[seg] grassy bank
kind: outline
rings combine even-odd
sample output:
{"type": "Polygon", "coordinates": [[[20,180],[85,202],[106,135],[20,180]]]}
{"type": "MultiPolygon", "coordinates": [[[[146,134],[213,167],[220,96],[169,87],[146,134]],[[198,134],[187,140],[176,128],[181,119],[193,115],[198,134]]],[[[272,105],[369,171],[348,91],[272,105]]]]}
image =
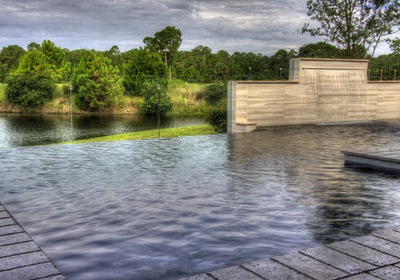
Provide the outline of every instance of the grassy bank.
{"type": "Polygon", "coordinates": [[[190,136],[207,135],[216,134],[211,125],[204,124],[206,125],[189,126],[187,127],[169,128],[158,130],[159,129],[152,130],[133,132],[126,133],[107,136],[93,138],[62,143],[60,144],[78,144],[87,143],[104,142],[108,142],[128,140],[133,140],[152,139],[159,138],[159,134],[161,138],[170,138],[184,136],[190,136]]]}
{"type": "MultiPolygon", "coordinates": [[[[213,106],[208,104],[207,103],[204,98],[204,91],[207,85],[203,84],[188,84],[181,82],[172,82],[169,87],[168,92],[173,104],[172,115],[206,115],[213,106]]],[[[57,85],[56,91],[53,99],[41,108],[31,108],[23,110],[7,102],[5,96],[5,84],[0,84],[0,112],[15,113],[27,112],[28,113],[39,113],[62,114],[70,113],[71,105],[69,96],[64,94],[62,88],[62,84],[57,85]]],[[[101,113],[110,114],[136,114],[140,113],[139,106],[139,102],[143,99],[139,97],[124,96],[122,96],[114,107],[108,109],[101,113]]],[[[76,106],[72,103],[72,110],[76,113],[89,113],[87,112],[78,110],[76,106]]]]}
{"type": "Polygon", "coordinates": [[[6,100],[5,97],[5,90],[6,84],[1,84],[0,82],[0,102],[4,102],[6,100]]]}

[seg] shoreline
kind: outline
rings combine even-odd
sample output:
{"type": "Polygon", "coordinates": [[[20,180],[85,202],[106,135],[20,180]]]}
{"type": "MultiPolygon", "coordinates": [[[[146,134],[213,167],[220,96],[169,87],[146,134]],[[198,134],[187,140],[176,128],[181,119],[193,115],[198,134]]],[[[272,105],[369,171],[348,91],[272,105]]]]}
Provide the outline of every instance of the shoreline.
{"type": "Polygon", "coordinates": [[[135,140],[158,139],[163,139],[180,137],[189,136],[194,136],[209,135],[218,134],[211,125],[207,124],[203,124],[201,125],[189,126],[170,128],[156,129],[141,131],[131,132],[119,134],[97,137],[87,139],[77,140],[52,144],[50,145],[69,145],[74,144],[95,143],[104,142],[127,141],[135,140]]]}

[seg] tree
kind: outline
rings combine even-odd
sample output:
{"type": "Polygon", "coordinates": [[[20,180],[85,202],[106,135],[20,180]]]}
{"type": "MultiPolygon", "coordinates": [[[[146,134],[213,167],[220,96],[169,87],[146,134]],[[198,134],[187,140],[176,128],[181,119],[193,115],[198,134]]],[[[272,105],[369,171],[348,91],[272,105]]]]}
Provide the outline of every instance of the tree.
{"type": "Polygon", "coordinates": [[[227,88],[226,83],[220,83],[218,84],[212,84],[206,87],[204,91],[204,97],[206,101],[210,104],[216,105],[219,102],[225,97],[227,96],[227,88]]]}
{"type": "Polygon", "coordinates": [[[270,69],[272,72],[273,76],[279,78],[288,77],[289,73],[288,72],[289,62],[291,58],[298,56],[296,52],[293,50],[288,51],[283,49],[279,49],[270,59],[270,69]]]}
{"type": "Polygon", "coordinates": [[[100,53],[95,51],[86,51],[82,56],[80,62],[74,72],[72,80],[73,90],[75,94],[75,100],[79,108],[91,111],[101,111],[114,105],[123,92],[122,80],[119,76],[118,69],[112,66],[111,61],[100,53]]]}
{"type": "Polygon", "coordinates": [[[10,46],[2,48],[0,52],[0,82],[4,82],[9,73],[17,68],[19,64],[21,58],[26,52],[25,50],[17,45],[10,45],[10,46]]]}
{"type": "Polygon", "coordinates": [[[392,50],[393,55],[400,55],[400,38],[396,37],[395,39],[389,41],[391,50],[392,50]]]}
{"type": "Polygon", "coordinates": [[[7,78],[6,97],[8,101],[23,107],[38,107],[43,105],[52,99],[55,88],[55,83],[51,76],[49,64],[48,65],[46,56],[42,52],[35,50],[31,50],[26,53],[21,60],[21,61],[17,70],[11,73],[11,75],[7,78]]]}
{"type": "Polygon", "coordinates": [[[52,73],[54,79],[59,82],[63,81],[68,80],[71,73],[71,63],[66,61],[66,54],[65,50],[61,49],[62,48],[56,46],[52,41],[48,40],[43,40],[40,50],[46,55],[47,61],[50,66],[52,73]]]}
{"type": "Polygon", "coordinates": [[[43,74],[50,75],[51,73],[50,65],[49,64],[46,56],[43,52],[35,50],[31,50],[26,53],[22,58],[18,67],[16,71],[17,74],[43,74]]]}
{"type": "Polygon", "coordinates": [[[166,78],[164,78],[164,82],[160,81],[161,83],[159,84],[151,82],[144,82],[143,87],[145,92],[144,95],[144,100],[140,102],[140,109],[144,112],[149,115],[155,115],[159,113],[160,115],[164,115],[172,109],[172,103],[170,97],[167,93],[167,88],[168,82],[166,78]]]}
{"type": "Polygon", "coordinates": [[[398,72],[400,75],[400,59],[399,55],[395,54],[387,54],[385,55],[381,55],[377,57],[374,57],[369,60],[369,76],[371,80],[378,80],[382,77],[383,80],[392,80],[396,77],[397,80],[399,77],[398,72]]]}
{"type": "Polygon", "coordinates": [[[123,64],[123,58],[120,50],[118,46],[117,45],[113,45],[110,49],[110,50],[104,52],[104,56],[111,60],[114,67],[118,67],[119,71],[123,73],[124,69],[123,64]]]}
{"type": "Polygon", "coordinates": [[[343,51],[335,46],[332,45],[325,42],[320,42],[316,43],[313,43],[304,45],[299,48],[299,57],[320,58],[342,58],[343,56],[343,51]]]}
{"type": "Polygon", "coordinates": [[[61,68],[65,60],[65,51],[55,45],[52,41],[48,40],[44,40],[42,43],[41,47],[41,51],[46,55],[49,64],[54,66],[54,68],[61,68]]]}
{"type": "Polygon", "coordinates": [[[215,131],[219,133],[225,133],[227,130],[227,111],[226,106],[222,106],[224,107],[219,106],[219,107],[211,109],[207,118],[208,122],[212,125],[215,131]]]}
{"type": "Polygon", "coordinates": [[[215,55],[216,59],[216,63],[214,67],[214,73],[218,81],[220,82],[224,81],[229,74],[231,65],[231,60],[230,56],[228,52],[224,50],[221,50],[215,55]]]}
{"type": "Polygon", "coordinates": [[[307,0],[308,16],[313,20],[320,22],[320,27],[312,28],[307,22],[302,29],[302,33],[308,33],[312,36],[324,36],[345,50],[345,56],[348,58],[364,58],[369,51],[373,57],[376,49],[385,36],[392,34],[398,30],[400,22],[400,5],[398,0],[307,0]]]}
{"type": "Polygon", "coordinates": [[[181,31],[173,26],[168,26],[155,34],[154,37],[145,37],[143,41],[146,45],[149,50],[162,54],[165,63],[168,67],[169,71],[169,78],[171,79],[172,72],[173,58],[175,57],[178,50],[182,42],[182,35],[181,31]]]}
{"type": "Polygon", "coordinates": [[[128,63],[125,68],[124,74],[124,78],[123,82],[126,90],[130,95],[137,96],[145,96],[145,89],[144,85],[147,81],[156,84],[163,84],[165,83],[160,81],[163,80],[167,77],[167,68],[158,54],[152,53],[145,49],[141,49],[134,53],[133,53],[128,63]]]}
{"type": "Polygon", "coordinates": [[[31,43],[27,45],[27,50],[29,51],[34,50],[41,51],[41,45],[35,42],[31,42],[31,43]]]}

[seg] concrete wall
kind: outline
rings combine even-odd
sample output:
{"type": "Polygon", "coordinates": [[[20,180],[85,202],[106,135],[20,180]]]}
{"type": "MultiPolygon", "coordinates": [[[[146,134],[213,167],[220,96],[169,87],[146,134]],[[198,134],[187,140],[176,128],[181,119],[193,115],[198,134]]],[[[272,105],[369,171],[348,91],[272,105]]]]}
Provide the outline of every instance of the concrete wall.
{"type": "Polygon", "coordinates": [[[260,127],[278,125],[348,122],[400,118],[400,82],[372,82],[367,80],[368,60],[309,59],[291,59],[289,81],[231,81],[228,85],[228,133],[243,132],[248,132],[260,127]]]}

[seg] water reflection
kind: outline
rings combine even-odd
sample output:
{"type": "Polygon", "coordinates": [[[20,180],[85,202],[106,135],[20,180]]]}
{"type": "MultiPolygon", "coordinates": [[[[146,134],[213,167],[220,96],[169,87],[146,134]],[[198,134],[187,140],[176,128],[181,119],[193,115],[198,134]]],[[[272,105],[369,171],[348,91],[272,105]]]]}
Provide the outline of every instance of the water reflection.
{"type": "MultiPolygon", "coordinates": [[[[32,115],[10,114],[0,114],[0,148],[9,147],[15,147],[56,143],[78,139],[82,139],[128,132],[154,129],[158,127],[157,118],[153,116],[137,115],[74,115],[71,122],[71,115],[32,115]]],[[[181,117],[162,117],[160,124],[161,128],[173,127],[202,124],[206,122],[204,117],[191,117],[183,116],[181,117]]]]}
{"type": "Polygon", "coordinates": [[[253,186],[268,176],[267,186],[278,185],[286,192],[292,192],[292,198],[309,210],[305,212],[307,216],[305,224],[313,234],[316,242],[326,244],[334,241],[346,239],[359,235],[369,234],[377,228],[388,225],[389,221],[397,220],[398,215],[388,211],[386,203],[392,204],[392,190],[382,183],[385,179],[394,180],[400,176],[392,174],[384,174],[368,170],[362,173],[358,170],[344,169],[343,164],[343,157],[339,151],[353,148],[359,150],[375,147],[380,148],[398,146],[397,136],[400,132],[400,126],[398,120],[379,123],[356,125],[330,126],[311,126],[273,127],[254,133],[250,138],[243,134],[234,135],[231,140],[232,149],[231,160],[235,162],[236,176],[240,173],[240,178],[234,177],[235,182],[246,177],[245,183],[241,182],[242,186],[246,184],[253,186]],[[279,182],[272,181],[275,177],[279,182]],[[259,177],[259,173],[265,176],[259,177]]]}
{"type": "Polygon", "coordinates": [[[0,150],[3,174],[0,178],[1,200],[10,210],[69,279],[172,279],[270,257],[326,243],[363,235],[377,229],[400,226],[400,184],[397,175],[343,168],[342,149],[400,148],[400,120],[360,125],[336,126],[300,126],[274,127],[248,134],[185,137],[163,140],[134,141],[0,150]]]}

